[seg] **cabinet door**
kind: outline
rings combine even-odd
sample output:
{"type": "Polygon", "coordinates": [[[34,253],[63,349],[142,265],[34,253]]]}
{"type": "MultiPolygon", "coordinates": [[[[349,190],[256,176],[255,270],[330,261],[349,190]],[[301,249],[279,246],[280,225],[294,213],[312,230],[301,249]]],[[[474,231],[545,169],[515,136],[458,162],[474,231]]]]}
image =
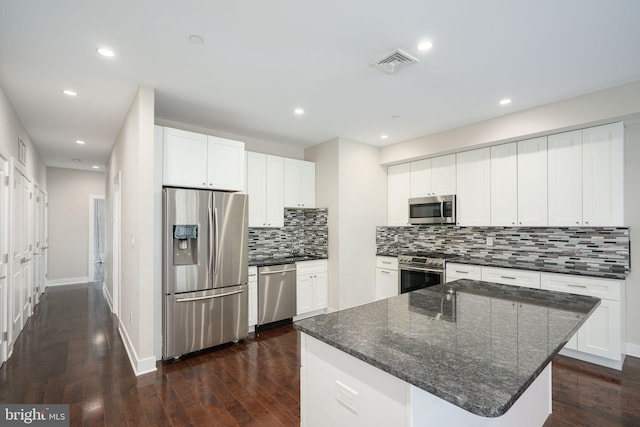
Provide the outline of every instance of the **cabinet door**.
{"type": "Polygon", "coordinates": [[[300,161],[295,159],[284,158],[284,201],[285,207],[294,207],[292,208],[300,207],[301,175],[300,161]]]}
{"type": "Polygon", "coordinates": [[[298,275],[297,278],[296,293],[296,297],[297,315],[307,313],[313,310],[313,278],[309,275],[303,275],[305,276],[298,275]]]}
{"type": "Polygon", "coordinates": [[[457,179],[457,224],[463,226],[485,226],[490,224],[490,213],[491,209],[490,198],[490,187],[491,183],[490,168],[490,148],[485,148],[459,153],[457,155],[456,173],[457,179]]]}
{"type": "Polygon", "coordinates": [[[163,185],[191,187],[194,188],[207,188],[207,136],[191,132],[169,128],[164,128],[163,167],[163,185]]]}
{"type": "Polygon", "coordinates": [[[548,209],[550,226],[574,226],[582,224],[582,130],[548,136],[548,209]]]}
{"type": "Polygon", "coordinates": [[[390,297],[397,296],[399,291],[398,278],[398,272],[393,270],[378,268],[376,270],[376,300],[384,299],[390,297]]]}
{"type": "Polygon", "coordinates": [[[284,160],[282,157],[267,155],[266,158],[266,198],[265,202],[266,206],[266,227],[284,227],[284,160]]]}
{"type": "Polygon", "coordinates": [[[547,137],[537,138],[518,142],[517,150],[518,216],[518,225],[529,226],[545,226],[548,224],[547,207],[547,137]]]}
{"type": "Polygon", "coordinates": [[[624,196],[624,158],[623,123],[616,123],[583,130],[582,140],[583,160],[583,225],[598,226],[624,226],[624,196]]]}
{"type": "Polygon", "coordinates": [[[455,153],[450,155],[442,156],[431,159],[431,187],[432,195],[447,195],[456,194],[456,157],[455,153]]]}
{"type": "Polygon", "coordinates": [[[249,222],[249,227],[266,227],[267,219],[266,205],[267,201],[267,183],[265,178],[267,165],[266,160],[266,155],[258,153],[247,152],[247,192],[249,196],[249,204],[248,208],[249,222]]]}
{"type": "Polygon", "coordinates": [[[308,208],[315,208],[315,162],[300,161],[300,194],[299,198],[301,207],[308,208]]]}
{"type": "Polygon", "coordinates": [[[422,160],[410,162],[410,196],[411,198],[432,196],[433,194],[431,187],[431,158],[422,160]]]}
{"type": "Polygon", "coordinates": [[[327,272],[321,272],[313,274],[313,295],[312,310],[319,310],[323,309],[327,307],[328,297],[328,293],[327,272]]]}
{"type": "Polygon", "coordinates": [[[397,226],[408,225],[408,200],[410,197],[410,163],[405,163],[387,167],[388,181],[388,226],[397,226]]]}
{"type": "Polygon", "coordinates": [[[244,186],[244,143],[240,142],[212,136],[208,136],[208,163],[207,176],[208,188],[214,190],[242,191],[244,186]]]}
{"type": "Polygon", "coordinates": [[[248,285],[248,325],[253,326],[257,324],[257,313],[258,309],[257,294],[257,277],[254,275],[255,279],[249,278],[248,285]]]}
{"type": "Polygon", "coordinates": [[[601,304],[578,331],[578,350],[592,354],[616,360],[621,360],[621,322],[620,301],[614,301],[602,299],[601,304]]]}
{"type": "Polygon", "coordinates": [[[518,188],[517,184],[518,180],[517,161],[517,143],[510,143],[491,147],[491,223],[492,226],[516,226],[518,215],[518,188]]]}

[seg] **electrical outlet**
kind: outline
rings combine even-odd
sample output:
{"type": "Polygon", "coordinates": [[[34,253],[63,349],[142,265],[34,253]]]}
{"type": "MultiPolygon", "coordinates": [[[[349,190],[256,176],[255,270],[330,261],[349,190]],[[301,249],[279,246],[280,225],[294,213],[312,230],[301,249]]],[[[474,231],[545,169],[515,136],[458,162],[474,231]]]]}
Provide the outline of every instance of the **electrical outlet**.
{"type": "Polygon", "coordinates": [[[494,237],[486,237],[486,245],[489,246],[493,246],[494,244],[494,237]]]}
{"type": "Polygon", "coordinates": [[[336,400],[345,406],[349,409],[356,414],[358,413],[358,393],[341,382],[336,380],[335,394],[336,400]]]}

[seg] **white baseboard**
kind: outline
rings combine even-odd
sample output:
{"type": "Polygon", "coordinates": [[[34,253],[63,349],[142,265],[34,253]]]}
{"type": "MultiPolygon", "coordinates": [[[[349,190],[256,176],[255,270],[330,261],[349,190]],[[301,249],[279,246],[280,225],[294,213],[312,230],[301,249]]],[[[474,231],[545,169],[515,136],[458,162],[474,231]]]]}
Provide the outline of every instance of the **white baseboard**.
{"type": "Polygon", "coordinates": [[[630,356],[639,357],[640,357],[640,345],[638,344],[627,342],[626,345],[626,354],[630,356]]]}
{"type": "Polygon", "coordinates": [[[87,275],[83,277],[75,277],[59,279],[52,280],[48,280],[46,285],[47,287],[52,286],[58,286],[76,284],[88,283],[92,281],[90,279],[87,275]]]}
{"type": "Polygon", "coordinates": [[[139,359],[132,343],[120,319],[118,319],[119,326],[118,329],[135,375],[137,376],[156,371],[156,359],[154,356],[142,359],[139,359]]]}
{"type": "Polygon", "coordinates": [[[103,290],[103,295],[105,298],[109,307],[111,313],[114,313],[113,309],[112,298],[106,286],[103,281],[102,292],[103,290]]]}
{"type": "Polygon", "coordinates": [[[611,359],[606,358],[571,349],[563,348],[559,353],[559,354],[591,363],[607,367],[618,370],[621,370],[624,362],[624,355],[622,355],[622,360],[618,361],[611,359]]]}

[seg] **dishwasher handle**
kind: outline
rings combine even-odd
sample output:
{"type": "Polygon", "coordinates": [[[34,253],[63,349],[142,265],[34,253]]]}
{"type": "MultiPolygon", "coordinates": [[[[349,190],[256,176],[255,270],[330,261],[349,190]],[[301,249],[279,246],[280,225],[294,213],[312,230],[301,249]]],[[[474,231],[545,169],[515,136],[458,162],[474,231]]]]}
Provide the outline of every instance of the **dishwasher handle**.
{"type": "Polygon", "coordinates": [[[283,273],[288,272],[295,272],[296,270],[296,268],[290,268],[292,269],[288,269],[269,271],[263,271],[259,272],[259,275],[267,275],[283,273]]]}

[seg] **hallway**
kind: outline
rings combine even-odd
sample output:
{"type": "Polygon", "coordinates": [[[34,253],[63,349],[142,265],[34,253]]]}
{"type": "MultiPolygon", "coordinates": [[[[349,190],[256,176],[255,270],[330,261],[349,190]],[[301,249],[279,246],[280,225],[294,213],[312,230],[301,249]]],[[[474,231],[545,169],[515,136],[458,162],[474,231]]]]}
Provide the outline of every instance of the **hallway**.
{"type": "Polygon", "coordinates": [[[125,349],[119,337],[115,318],[111,314],[99,288],[92,284],[49,287],[16,343],[13,355],[0,370],[0,403],[70,403],[71,425],[122,426],[169,425],[218,426],[257,425],[290,426],[299,425],[299,352],[298,335],[290,325],[264,331],[258,340],[252,336],[240,344],[222,346],[216,349],[197,353],[177,362],[158,363],[158,371],[136,378],[133,374],[125,349]]]}

